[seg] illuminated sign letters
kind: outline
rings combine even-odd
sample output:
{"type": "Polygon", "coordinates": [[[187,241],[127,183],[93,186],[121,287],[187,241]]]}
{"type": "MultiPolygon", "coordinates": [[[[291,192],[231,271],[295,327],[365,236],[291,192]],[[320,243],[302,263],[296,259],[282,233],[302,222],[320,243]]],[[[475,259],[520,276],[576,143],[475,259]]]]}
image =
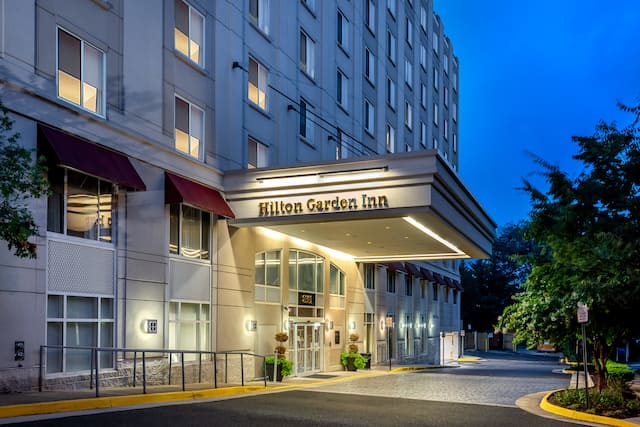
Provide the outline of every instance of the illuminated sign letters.
{"type": "Polygon", "coordinates": [[[388,199],[386,195],[369,195],[364,193],[357,197],[343,197],[337,196],[323,199],[309,198],[305,201],[299,201],[273,200],[258,202],[259,216],[263,217],[268,216],[276,216],[298,214],[310,214],[334,212],[363,210],[380,209],[389,207],[388,199]]]}

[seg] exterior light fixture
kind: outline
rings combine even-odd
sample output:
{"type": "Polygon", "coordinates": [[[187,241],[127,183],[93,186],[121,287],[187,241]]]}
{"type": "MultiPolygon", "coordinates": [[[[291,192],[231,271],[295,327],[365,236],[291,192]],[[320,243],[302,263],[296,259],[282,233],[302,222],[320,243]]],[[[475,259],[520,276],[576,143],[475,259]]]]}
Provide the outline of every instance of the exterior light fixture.
{"type": "Polygon", "coordinates": [[[249,331],[255,331],[257,328],[257,321],[255,320],[248,320],[245,325],[248,332],[249,331]]]}

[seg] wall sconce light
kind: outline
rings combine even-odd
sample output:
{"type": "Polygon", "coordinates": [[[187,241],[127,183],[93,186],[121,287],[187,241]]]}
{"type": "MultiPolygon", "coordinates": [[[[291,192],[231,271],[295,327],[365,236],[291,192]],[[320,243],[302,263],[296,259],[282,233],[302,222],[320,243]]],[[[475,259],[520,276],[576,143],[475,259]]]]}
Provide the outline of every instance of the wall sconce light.
{"type": "Polygon", "coordinates": [[[143,323],[143,329],[145,333],[152,334],[157,334],[157,327],[158,321],[154,319],[145,319],[143,323]]]}
{"type": "Polygon", "coordinates": [[[257,321],[255,320],[248,320],[245,325],[248,332],[249,331],[255,331],[257,328],[257,321]]]}
{"type": "Polygon", "coordinates": [[[349,324],[351,330],[355,330],[356,328],[356,321],[351,321],[349,324]]]}
{"type": "Polygon", "coordinates": [[[385,319],[380,319],[379,325],[380,325],[379,327],[381,331],[384,331],[385,329],[385,319]]]}
{"type": "Polygon", "coordinates": [[[333,330],[334,328],[334,322],[331,320],[330,319],[327,323],[327,329],[329,330],[333,330]]]}

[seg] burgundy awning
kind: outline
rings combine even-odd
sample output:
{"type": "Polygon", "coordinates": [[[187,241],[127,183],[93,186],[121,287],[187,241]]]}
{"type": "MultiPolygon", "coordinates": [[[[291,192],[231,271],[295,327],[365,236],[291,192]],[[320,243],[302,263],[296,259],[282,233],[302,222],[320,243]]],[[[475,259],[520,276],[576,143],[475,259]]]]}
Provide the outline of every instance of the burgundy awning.
{"type": "Polygon", "coordinates": [[[166,177],[165,182],[165,203],[169,204],[178,203],[185,203],[206,211],[212,212],[227,218],[235,218],[234,214],[229,206],[220,193],[216,190],[190,180],[165,172],[166,177]]]}
{"type": "Polygon", "coordinates": [[[421,273],[423,278],[431,282],[435,281],[434,277],[431,271],[423,267],[421,267],[420,270],[421,273]]]}
{"type": "Polygon", "coordinates": [[[409,275],[413,276],[414,277],[419,277],[422,275],[421,274],[417,266],[411,263],[407,263],[409,262],[405,263],[405,268],[409,275]]]}
{"type": "Polygon", "coordinates": [[[400,262],[395,262],[397,263],[386,263],[387,269],[391,271],[407,272],[406,271],[404,263],[400,262]]]}
{"type": "Polygon", "coordinates": [[[106,180],[126,187],[142,191],[146,190],[146,186],[136,171],[128,158],[124,155],[55,129],[39,124],[38,129],[38,141],[47,159],[57,165],[65,166],[106,180]]]}

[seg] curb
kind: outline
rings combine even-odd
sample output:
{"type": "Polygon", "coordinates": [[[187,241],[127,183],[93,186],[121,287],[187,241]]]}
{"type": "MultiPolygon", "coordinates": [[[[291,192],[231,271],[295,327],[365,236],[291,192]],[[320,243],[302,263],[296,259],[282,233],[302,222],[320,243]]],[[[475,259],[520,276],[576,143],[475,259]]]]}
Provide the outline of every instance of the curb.
{"type": "Polygon", "coordinates": [[[193,391],[160,393],[154,394],[145,394],[91,398],[49,402],[9,405],[1,407],[0,419],[32,415],[39,415],[64,412],[68,412],[140,405],[152,403],[161,403],[202,399],[263,391],[268,389],[261,386],[245,386],[193,391]]]}
{"type": "Polygon", "coordinates": [[[598,415],[590,414],[574,410],[563,408],[552,404],[547,400],[552,394],[558,391],[565,390],[563,389],[559,389],[548,392],[543,398],[540,403],[540,408],[548,412],[558,415],[577,420],[619,427],[638,427],[638,424],[633,423],[620,419],[606,417],[598,415]]]}

